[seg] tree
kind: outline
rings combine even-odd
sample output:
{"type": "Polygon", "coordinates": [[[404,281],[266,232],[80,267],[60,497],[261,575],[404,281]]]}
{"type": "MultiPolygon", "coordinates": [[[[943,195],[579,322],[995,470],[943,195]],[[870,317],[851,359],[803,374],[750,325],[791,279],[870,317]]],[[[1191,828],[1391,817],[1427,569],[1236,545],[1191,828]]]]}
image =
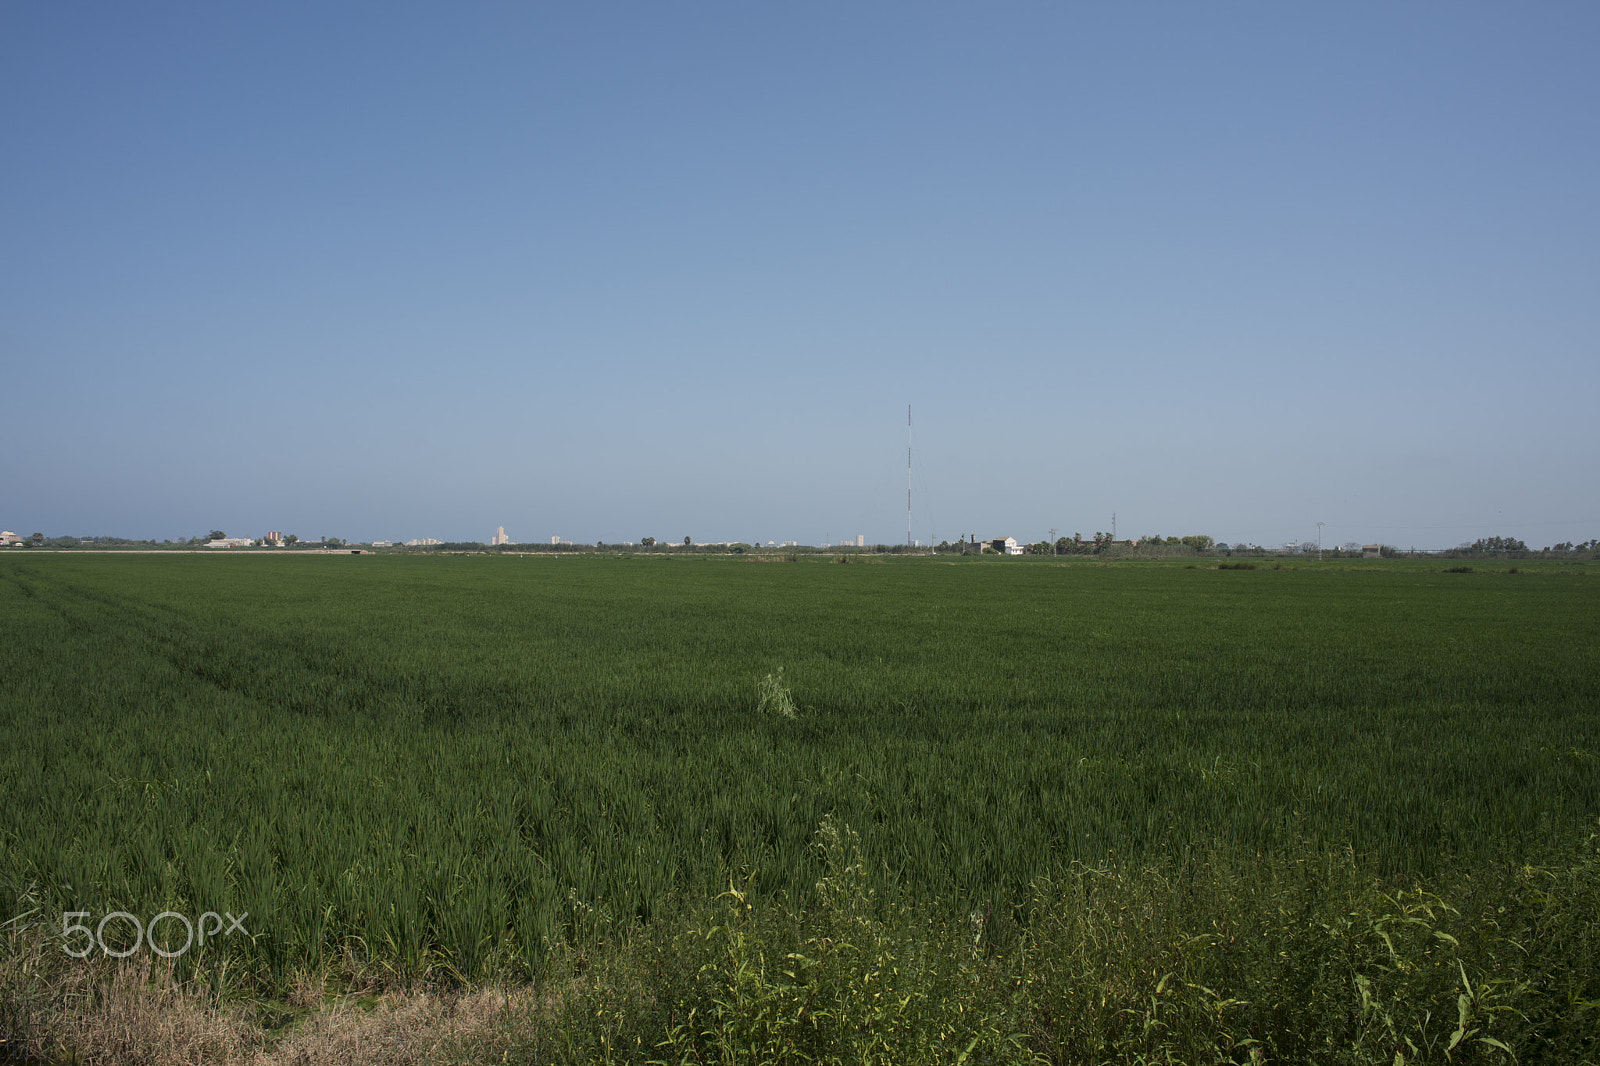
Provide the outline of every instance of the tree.
{"type": "Polygon", "coordinates": [[[656,543],[656,538],[649,536],[642,538],[641,543],[645,548],[652,548],[656,543]]]}
{"type": "Polygon", "coordinates": [[[1495,536],[1497,537],[1484,538],[1470,544],[1461,546],[1464,550],[1475,551],[1527,551],[1526,544],[1517,538],[1495,536]]]}
{"type": "Polygon", "coordinates": [[[45,538],[42,532],[34,532],[29,539],[33,546],[41,546],[43,543],[45,538]]]}
{"type": "Polygon", "coordinates": [[[284,538],[286,543],[292,545],[298,542],[299,540],[298,536],[291,533],[284,538]]]}
{"type": "Polygon", "coordinates": [[[684,546],[689,546],[691,543],[691,539],[689,536],[685,536],[683,540],[684,546]]]}
{"type": "Polygon", "coordinates": [[[226,539],[226,532],[219,530],[211,530],[206,539],[208,542],[226,539]]]}

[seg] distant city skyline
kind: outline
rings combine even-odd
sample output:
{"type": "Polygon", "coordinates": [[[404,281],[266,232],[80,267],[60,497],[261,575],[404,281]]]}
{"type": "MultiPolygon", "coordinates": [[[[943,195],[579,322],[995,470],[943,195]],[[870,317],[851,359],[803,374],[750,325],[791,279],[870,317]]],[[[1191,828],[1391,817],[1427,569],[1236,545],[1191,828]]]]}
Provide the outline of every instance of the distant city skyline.
{"type": "MultiPolygon", "coordinates": [[[[326,544],[379,547],[426,547],[450,545],[519,546],[499,530],[487,541],[467,539],[414,538],[399,540],[328,537],[319,539],[289,538],[271,532],[261,537],[187,538],[137,538],[108,535],[86,538],[73,535],[41,535],[44,544],[64,540],[87,544],[102,540],[208,547],[253,545],[285,548],[320,547],[326,544]]],[[[1504,540],[1520,542],[1521,538],[1505,538],[1495,535],[1449,545],[1428,545],[1387,541],[1338,541],[1292,540],[1268,542],[1242,538],[1231,542],[1193,534],[1206,539],[1217,549],[1257,549],[1268,552],[1374,551],[1380,547],[1405,552],[1436,553],[1488,544],[1493,550],[1539,551],[1591,551],[1600,538],[1591,538],[1576,543],[1532,541],[1503,548],[1493,542],[1504,540]]],[[[826,540],[816,543],[793,540],[741,540],[691,541],[657,540],[654,545],[665,549],[748,546],[754,548],[839,548],[899,550],[908,546],[900,542],[868,542],[863,534],[842,542],[826,540]]],[[[1024,538],[977,536],[933,542],[914,540],[910,548],[967,547],[1008,541],[1026,548],[1042,543],[1052,544],[1076,538],[1056,531],[1057,537],[1024,538]]],[[[641,542],[626,540],[571,541],[556,535],[549,538],[548,546],[613,549],[645,547],[641,542]]],[[[1103,537],[1106,543],[1139,546],[1145,544],[1145,536],[1114,538],[1103,530],[1081,538],[1085,544],[1098,543],[1103,537]]],[[[3,530],[0,534],[0,546],[24,546],[31,538],[3,530]]]]}
{"type": "Polygon", "coordinates": [[[1082,533],[1208,535],[1225,542],[1360,541],[1440,549],[1494,535],[1545,545],[1600,536],[1600,474],[1589,459],[1600,372],[1600,139],[1582,135],[1600,88],[1600,5],[1560,0],[1530,10],[1501,4],[1017,7],[895,2],[843,10],[797,6],[389,5],[385,7],[85,3],[0,7],[0,198],[12,206],[0,264],[0,523],[23,534],[185,539],[210,532],[479,542],[500,525],[524,541],[758,540],[899,544],[914,541],[1082,533]],[[914,467],[907,471],[907,405],[915,406],[914,467]]]}
{"type": "MultiPolygon", "coordinates": [[[[1542,538],[1515,534],[1516,524],[1507,523],[1495,526],[1501,533],[1483,532],[1451,543],[1430,542],[1421,538],[1391,538],[1332,535],[1334,527],[1324,524],[1321,544],[1329,549],[1374,544],[1421,551],[1446,551],[1482,539],[1511,534],[1526,542],[1531,551],[1574,540],[1585,543],[1594,537],[1542,538]]],[[[449,543],[513,546],[517,544],[501,525],[487,539],[471,537],[347,537],[326,533],[314,537],[276,531],[259,534],[232,535],[233,528],[224,523],[212,527],[230,533],[229,540],[244,539],[275,543],[292,536],[302,543],[336,542],[371,545],[435,546],[449,543]]],[[[903,540],[872,540],[862,533],[840,539],[829,533],[818,539],[728,537],[705,540],[689,539],[690,546],[742,545],[779,547],[790,546],[820,548],[843,546],[861,548],[906,546],[903,540]]],[[[971,532],[933,539],[913,538],[913,547],[937,546],[942,543],[957,544],[974,539],[981,544],[1011,536],[1024,545],[1080,536],[1086,541],[1101,533],[1112,537],[1110,522],[1090,530],[1088,526],[1069,530],[1057,526],[1036,536],[1016,536],[1007,533],[971,532]]],[[[1315,522],[1310,535],[1277,539],[1249,537],[1216,537],[1203,530],[1174,527],[1131,535],[1124,529],[1117,539],[1136,542],[1151,536],[1211,535],[1216,543],[1258,547],[1269,550],[1319,544],[1315,522]]],[[[46,540],[106,538],[181,544],[193,539],[206,540],[204,532],[183,536],[138,536],[121,532],[40,531],[46,540]]],[[[644,538],[567,538],[555,533],[541,543],[579,547],[599,545],[638,546],[644,538]]],[[[655,538],[662,547],[684,544],[683,538],[655,538]]]]}

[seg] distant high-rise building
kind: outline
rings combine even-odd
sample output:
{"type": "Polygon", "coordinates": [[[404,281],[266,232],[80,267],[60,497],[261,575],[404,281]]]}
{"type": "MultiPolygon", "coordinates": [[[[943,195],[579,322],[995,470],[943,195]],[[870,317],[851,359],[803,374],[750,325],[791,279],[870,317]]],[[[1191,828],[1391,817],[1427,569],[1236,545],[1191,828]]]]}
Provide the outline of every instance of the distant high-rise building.
{"type": "Polygon", "coordinates": [[[865,540],[864,535],[858,534],[856,538],[856,547],[865,547],[865,540]]]}
{"type": "Polygon", "coordinates": [[[491,541],[491,544],[496,546],[509,544],[510,543],[503,526],[498,527],[494,536],[491,541]]]}

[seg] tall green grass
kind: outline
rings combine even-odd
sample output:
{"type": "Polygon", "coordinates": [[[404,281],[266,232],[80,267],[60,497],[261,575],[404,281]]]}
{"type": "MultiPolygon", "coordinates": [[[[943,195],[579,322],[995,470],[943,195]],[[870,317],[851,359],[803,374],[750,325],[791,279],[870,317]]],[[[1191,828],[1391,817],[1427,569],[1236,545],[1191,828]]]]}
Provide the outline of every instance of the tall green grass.
{"type": "Polygon", "coordinates": [[[60,913],[248,912],[249,938],[223,939],[181,961],[198,973],[225,965],[273,987],[301,970],[379,972],[396,983],[541,973],[558,947],[622,937],[736,879],[755,899],[812,900],[822,870],[813,835],[829,819],[858,831],[876,890],[901,905],[1029,922],[1040,885],[1077,863],[1142,862],[1198,849],[1247,859],[1343,849],[1361,869],[1396,884],[1538,853],[1600,815],[1600,586],[1566,573],[1448,575],[1395,569],[1226,572],[1153,566],[955,564],[913,559],[853,567],[657,557],[42,557],[0,558],[0,709],[9,739],[0,756],[0,922],[59,920],[60,913]]]}

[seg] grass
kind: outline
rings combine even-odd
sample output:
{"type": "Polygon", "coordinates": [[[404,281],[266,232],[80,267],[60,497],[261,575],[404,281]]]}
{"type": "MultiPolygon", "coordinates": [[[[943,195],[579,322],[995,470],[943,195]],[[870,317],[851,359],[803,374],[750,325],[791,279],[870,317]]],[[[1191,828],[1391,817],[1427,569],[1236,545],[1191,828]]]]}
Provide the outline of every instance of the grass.
{"type": "MultiPolygon", "coordinates": [[[[926,1024],[879,1019],[902,1062],[954,1011],[976,1055],[1092,1056],[1074,1033],[1096,1031],[1109,1062],[1179,1046],[1114,1030],[1183,983],[1183,1023],[1156,1012],[1146,1033],[1233,1034],[1221,1057],[1311,1061],[1293,1033],[1325,1032],[1337,1042],[1380,1031],[1409,1059],[1445,1055],[1435,1024],[1455,999],[1564,1019],[1569,1046],[1591,1047],[1595,972],[1573,961],[1595,938],[1575,903],[1594,898],[1586,834],[1600,810],[1596,591],[1582,574],[1523,562],[1515,582],[1492,570],[1460,576],[1387,563],[1224,573],[1149,563],[888,559],[871,568],[672,558],[32,556],[0,559],[0,707],[12,742],[0,755],[0,912],[14,967],[33,958],[37,989],[10,970],[8,1010],[88,979],[47,940],[63,913],[248,912],[249,933],[175,959],[169,980],[214,1018],[244,1002],[321,1004],[327,995],[470,997],[489,987],[538,988],[497,1048],[540,1047],[549,1021],[596,1056],[572,1003],[626,1012],[634,1062],[671,1053],[707,1060],[739,1011],[715,1005],[748,991],[787,1011],[795,989],[833,988],[835,1035],[807,1045],[810,1056],[878,1023],[847,1013],[877,952],[936,1004],[926,1024]],[[1335,946],[1416,930],[1418,892],[1464,949],[1409,983],[1335,946]],[[840,940],[839,878],[873,915],[865,955],[819,953],[840,940]],[[738,950],[796,971],[783,988],[739,985],[738,950]],[[1482,920],[1521,891],[1538,914],[1496,939],[1482,920]],[[1222,915],[1275,952],[1224,951],[1210,940],[1222,915]],[[1299,982],[1343,1023],[1319,1031],[1291,994],[1299,982]],[[1114,914],[1147,913],[1146,934],[1109,943],[1114,914]],[[847,840],[856,865],[819,844],[819,832],[847,840]],[[1069,998],[1070,988],[1104,987],[1102,1008],[1069,998]],[[1396,1015],[1395,996],[1430,1013],[1396,1015]],[[983,967],[972,969],[974,915],[983,967]]],[[[1458,1040],[1488,1056],[1502,1031],[1532,1041],[1504,1011],[1458,1040]]]]}

